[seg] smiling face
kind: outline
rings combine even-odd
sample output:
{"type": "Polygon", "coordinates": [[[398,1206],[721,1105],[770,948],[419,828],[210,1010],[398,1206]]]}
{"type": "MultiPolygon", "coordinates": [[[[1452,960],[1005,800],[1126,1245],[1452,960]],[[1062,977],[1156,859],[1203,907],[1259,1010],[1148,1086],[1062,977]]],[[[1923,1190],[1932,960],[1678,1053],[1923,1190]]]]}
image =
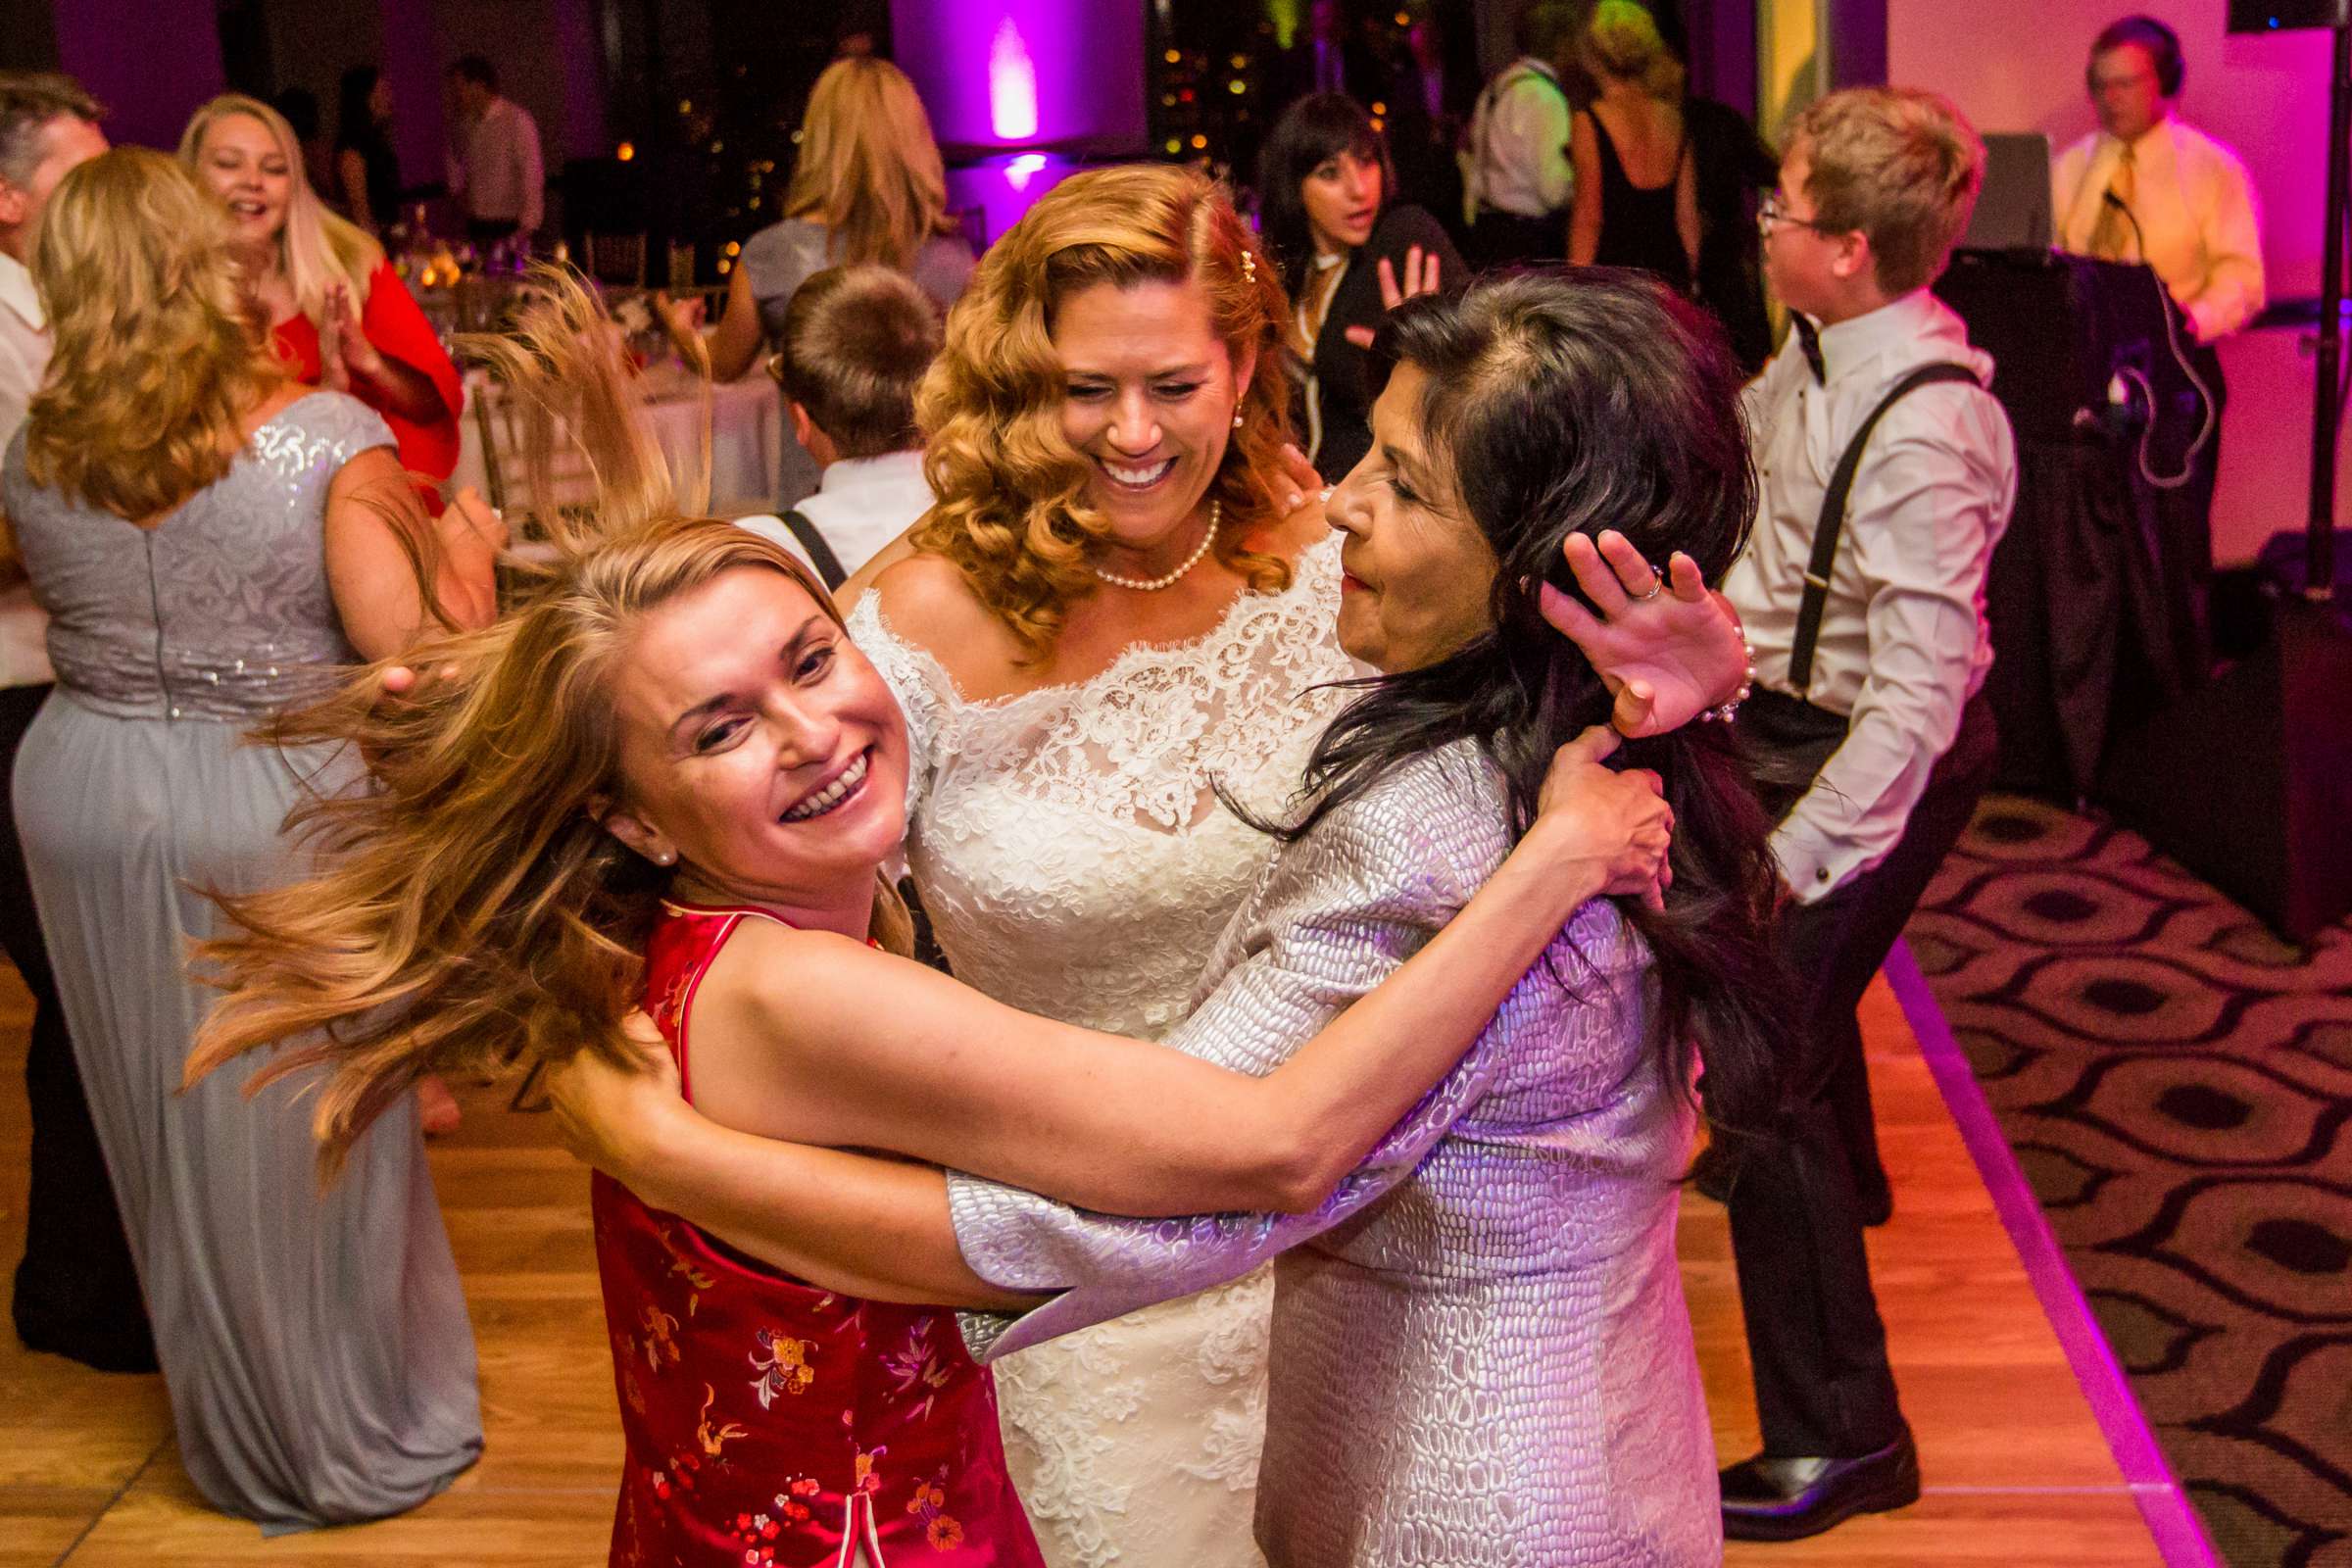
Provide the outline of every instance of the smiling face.
{"type": "Polygon", "coordinates": [[[1368,242],[1383,200],[1383,174],[1378,159],[1365,157],[1353,150],[1345,150],[1315,167],[1300,183],[1300,197],[1315,249],[1324,254],[1350,252],[1368,242]]]}
{"type": "Polygon", "coordinates": [[[248,114],[220,115],[205,129],[197,150],[198,171],[206,183],[225,205],[230,215],[232,237],[241,247],[274,246],[284,227],[293,179],[293,162],[266,124],[248,114]]]}
{"type": "Polygon", "coordinates": [[[903,717],[886,685],[808,592],[777,569],[745,565],[726,570],[643,616],[611,679],[621,727],[622,802],[604,818],[609,831],[651,859],[675,857],[684,880],[727,899],[755,903],[835,929],[842,910],[860,921],[872,899],[876,869],[903,838],[908,750],[903,717]]]}
{"type": "Polygon", "coordinates": [[[1091,466],[1086,498],[1110,526],[1110,544],[1148,554],[1185,529],[1223,459],[1237,408],[1255,366],[1253,354],[1238,367],[1216,330],[1207,297],[1197,282],[1189,280],[1087,285],[1061,300],[1055,313],[1052,341],[1065,372],[1062,433],[1091,466]]]}
{"type": "Polygon", "coordinates": [[[1400,362],[1371,411],[1372,449],[1332,494],[1325,515],[1346,537],[1342,547],[1343,590],[1338,625],[1340,643],[1350,656],[1388,673],[1425,667],[1450,656],[1491,628],[1491,596],[1498,564],[1485,536],[1466,513],[1446,463],[1429,451],[1421,426],[1421,400],[1427,378],[1416,366],[1400,362]]]}

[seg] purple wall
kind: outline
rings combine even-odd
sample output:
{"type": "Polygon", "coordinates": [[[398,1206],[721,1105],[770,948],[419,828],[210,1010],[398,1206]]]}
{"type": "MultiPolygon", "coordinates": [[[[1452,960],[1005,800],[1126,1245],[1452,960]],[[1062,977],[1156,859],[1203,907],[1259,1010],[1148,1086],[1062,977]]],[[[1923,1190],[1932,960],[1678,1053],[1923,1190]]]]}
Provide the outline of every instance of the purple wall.
{"type": "Polygon", "coordinates": [[[219,45],[216,0],[67,0],[54,8],[60,68],[78,80],[111,111],[105,126],[112,140],[173,149],[192,111],[226,87],[219,45]]]}

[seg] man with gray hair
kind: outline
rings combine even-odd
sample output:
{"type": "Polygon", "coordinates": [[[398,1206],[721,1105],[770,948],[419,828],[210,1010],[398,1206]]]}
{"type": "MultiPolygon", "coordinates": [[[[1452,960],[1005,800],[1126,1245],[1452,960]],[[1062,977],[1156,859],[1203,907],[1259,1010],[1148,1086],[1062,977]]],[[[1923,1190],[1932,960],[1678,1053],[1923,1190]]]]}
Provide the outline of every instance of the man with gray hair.
{"type": "MultiPolygon", "coordinates": [[[[54,681],[45,649],[46,617],[33,601],[11,541],[0,556],[0,942],[25,982],[34,1005],[25,1073],[32,1132],[24,1254],[15,1276],[12,1308],[19,1337],[27,1348],[62,1354],[103,1370],[153,1371],[158,1366],[138,1285],[51,973],[15,826],[10,785],[19,745],[54,681]]],[[[40,216],[58,182],[74,167],[108,149],[98,104],[73,79],[56,74],[0,74],[0,449],[12,442],[46,372],[51,344],[46,315],[27,267],[40,216]]]]}

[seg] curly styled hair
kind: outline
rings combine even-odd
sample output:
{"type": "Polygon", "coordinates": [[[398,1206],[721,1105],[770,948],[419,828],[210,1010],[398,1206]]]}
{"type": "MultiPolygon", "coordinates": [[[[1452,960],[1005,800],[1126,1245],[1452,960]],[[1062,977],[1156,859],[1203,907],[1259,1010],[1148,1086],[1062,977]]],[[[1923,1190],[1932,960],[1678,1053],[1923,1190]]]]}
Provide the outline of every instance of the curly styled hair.
{"type": "Polygon", "coordinates": [[[1081,172],[1049,191],[986,255],[948,319],[945,346],[917,394],[916,415],[927,439],[926,472],[938,503],[911,537],[916,547],[953,561],[983,604],[1007,626],[1032,661],[1049,657],[1071,604],[1098,588],[1085,553],[1106,526],[1084,497],[1091,467],[1061,430],[1067,382],[1051,337],[1057,305],[1073,293],[1098,283],[1196,282],[1208,298],[1215,331],[1237,363],[1254,351],[1255,370],[1208,490],[1224,507],[1213,554],[1258,592],[1281,591],[1291,582],[1287,563],[1240,545],[1251,528],[1278,517],[1279,448],[1290,439],[1290,392],[1278,336],[1289,308],[1277,266],[1255,241],[1222,187],[1195,170],[1136,164],[1081,172]]]}
{"type": "Polygon", "coordinates": [[[282,373],[267,350],[264,326],[242,290],[221,205],[171,157],[149,149],[122,146],[81,165],[61,179],[40,223],[30,270],[49,310],[53,346],[46,383],[28,408],[25,467],[32,482],[133,521],[161,514],[224,474],[244,440],[241,420],[280,381],[282,373]]]}

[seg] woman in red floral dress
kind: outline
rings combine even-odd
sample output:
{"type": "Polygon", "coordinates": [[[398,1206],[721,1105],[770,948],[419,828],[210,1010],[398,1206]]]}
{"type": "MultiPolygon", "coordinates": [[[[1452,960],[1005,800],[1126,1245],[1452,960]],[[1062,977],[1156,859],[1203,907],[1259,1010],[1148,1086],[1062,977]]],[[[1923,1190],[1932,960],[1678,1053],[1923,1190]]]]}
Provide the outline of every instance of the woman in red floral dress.
{"type": "MultiPolygon", "coordinates": [[[[597,1252],[627,1446],[612,1549],[612,1564],[740,1563],[754,1566],[853,1563],[966,1568],[1042,1562],[1002,1454],[992,1378],[969,1358],[951,1312],[827,1294],[777,1275],[599,1174],[593,1184],[597,1252]]],[[[664,905],[647,951],[645,996],[692,1099],[689,1018],[694,992],[741,922],[774,919],[763,910],[664,905]]]]}

